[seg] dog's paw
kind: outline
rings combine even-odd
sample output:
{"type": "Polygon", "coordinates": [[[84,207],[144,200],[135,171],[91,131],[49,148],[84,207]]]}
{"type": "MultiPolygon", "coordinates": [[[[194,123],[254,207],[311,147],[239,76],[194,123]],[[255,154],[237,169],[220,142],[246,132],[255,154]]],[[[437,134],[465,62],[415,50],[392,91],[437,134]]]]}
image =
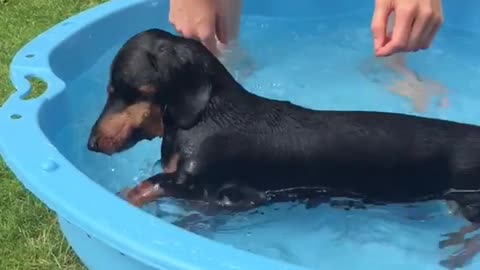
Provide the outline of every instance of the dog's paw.
{"type": "Polygon", "coordinates": [[[159,184],[154,184],[145,181],[134,187],[125,189],[117,193],[118,197],[119,196],[131,204],[137,207],[141,207],[148,203],[156,200],[163,196],[165,192],[164,192],[163,188],[161,188],[159,184]]]}

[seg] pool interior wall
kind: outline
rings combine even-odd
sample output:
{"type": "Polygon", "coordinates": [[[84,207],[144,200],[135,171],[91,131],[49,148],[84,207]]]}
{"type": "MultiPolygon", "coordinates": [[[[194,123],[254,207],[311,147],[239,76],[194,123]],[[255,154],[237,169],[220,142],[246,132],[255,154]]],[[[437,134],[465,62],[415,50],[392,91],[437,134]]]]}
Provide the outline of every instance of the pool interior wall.
{"type": "MultiPolygon", "coordinates": [[[[357,66],[372,55],[367,51],[370,45],[369,26],[374,1],[363,1],[349,0],[330,2],[318,1],[248,0],[244,3],[242,29],[242,38],[245,42],[244,46],[257,62],[256,73],[243,81],[247,89],[272,98],[287,99],[305,106],[319,108],[380,110],[410,113],[408,102],[385,91],[378,86],[369,92],[352,93],[350,80],[363,80],[357,66]],[[351,53],[351,58],[334,58],[330,53],[342,47],[351,53]],[[307,55],[296,66],[292,65],[299,54],[307,55]],[[337,44],[337,48],[329,48],[325,40],[337,44]],[[308,83],[328,77],[329,81],[308,83]],[[304,72],[313,69],[318,73],[304,72]],[[313,55],[323,50],[324,54],[313,55]],[[348,74],[349,79],[345,79],[344,74],[348,74]]],[[[160,141],[142,142],[133,149],[112,157],[108,157],[87,152],[85,145],[90,126],[98,115],[106,96],[106,85],[108,77],[108,65],[121,44],[134,34],[149,28],[160,28],[174,31],[168,22],[168,1],[139,1],[139,4],[129,6],[82,28],[57,46],[50,54],[49,63],[56,76],[65,83],[65,90],[42,104],[38,116],[40,128],[51,144],[79,170],[111,193],[134,183],[153,173],[153,166],[160,153],[160,141]]],[[[421,68],[421,75],[444,84],[457,93],[451,97],[451,106],[456,110],[428,110],[427,116],[443,118],[479,124],[479,111],[471,108],[477,107],[474,90],[478,84],[479,54],[474,54],[479,44],[471,40],[476,36],[478,41],[480,18],[474,12],[480,7],[480,3],[473,0],[463,1],[461,6],[453,0],[444,1],[446,23],[431,51],[410,58],[411,66],[421,68]]],[[[65,22],[65,27],[77,23],[73,19],[65,22]]],[[[68,223],[62,221],[63,227],[68,228],[68,223]]]]}

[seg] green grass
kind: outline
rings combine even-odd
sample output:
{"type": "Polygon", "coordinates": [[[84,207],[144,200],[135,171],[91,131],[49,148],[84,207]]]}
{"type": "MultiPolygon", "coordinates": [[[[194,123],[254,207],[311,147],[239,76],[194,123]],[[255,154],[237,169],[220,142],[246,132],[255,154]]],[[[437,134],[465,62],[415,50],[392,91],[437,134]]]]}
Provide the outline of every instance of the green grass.
{"type": "MultiPolygon", "coordinates": [[[[53,213],[31,194],[23,188],[1,159],[0,160],[0,270],[24,270],[85,269],[71,250],[59,230],[56,219],[53,213]]],[[[105,1],[100,0],[0,0],[0,104],[3,104],[8,97],[14,90],[9,80],[9,64],[16,51],[33,38],[55,24],[83,10],[105,1]]],[[[41,91],[41,83],[34,81],[34,86],[39,86],[37,91],[41,91]]]]}

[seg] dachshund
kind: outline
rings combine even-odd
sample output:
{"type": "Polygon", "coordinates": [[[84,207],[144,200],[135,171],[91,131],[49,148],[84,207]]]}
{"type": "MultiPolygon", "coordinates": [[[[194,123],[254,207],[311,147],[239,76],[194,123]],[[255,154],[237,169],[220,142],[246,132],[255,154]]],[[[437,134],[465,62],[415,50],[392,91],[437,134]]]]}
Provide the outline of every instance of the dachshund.
{"type": "MultiPolygon", "coordinates": [[[[404,203],[438,199],[455,202],[463,217],[474,224],[480,223],[480,126],[405,114],[369,111],[339,111],[310,109],[285,101],[266,98],[248,91],[234,79],[223,64],[198,41],[175,35],[159,29],[149,29],[133,36],[120,49],[112,62],[105,106],[93,126],[87,145],[89,150],[110,155],[129,149],[139,141],[162,137],[161,156],[162,172],[125,191],[125,198],[137,207],[162,197],[172,197],[180,199],[213,202],[226,209],[241,211],[274,202],[296,199],[311,199],[333,194],[360,198],[371,203],[404,203]]],[[[442,245],[457,243],[460,237],[457,233],[442,245]]]]}

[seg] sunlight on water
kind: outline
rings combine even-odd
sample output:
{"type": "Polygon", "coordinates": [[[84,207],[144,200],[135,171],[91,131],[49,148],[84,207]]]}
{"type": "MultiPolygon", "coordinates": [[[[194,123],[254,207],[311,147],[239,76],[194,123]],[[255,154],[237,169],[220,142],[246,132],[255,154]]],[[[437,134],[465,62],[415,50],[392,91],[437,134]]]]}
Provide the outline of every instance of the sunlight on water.
{"type": "MultiPolygon", "coordinates": [[[[285,203],[233,216],[199,217],[190,222],[184,222],[182,226],[206,237],[259,254],[316,269],[405,269],[416,270],[441,269],[438,263],[462,247],[443,250],[437,248],[443,234],[457,231],[466,222],[449,214],[443,202],[432,202],[409,206],[371,206],[367,210],[353,209],[348,211],[325,205],[308,210],[301,204],[285,203]]],[[[318,109],[371,110],[413,113],[411,103],[404,97],[391,93],[388,89],[402,78],[373,59],[368,22],[361,26],[353,19],[345,22],[320,20],[316,21],[282,20],[258,17],[249,17],[244,20],[240,45],[247,60],[238,66],[232,65],[230,69],[250,91],[274,99],[287,99],[300,105],[318,109]]],[[[71,106],[83,106],[87,103],[90,109],[57,134],[57,146],[77,167],[103,186],[113,192],[134,184],[157,172],[160,149],[159,141],[141,143],[127,152],[110,157],[88,152],[85,146],[87,135],[104,102],[108,67],[118,45],[103,56],[95,66],[69,85],[68,99],[75,100],[71,106]]],[[[480,83],[479,55],[473,53],[480,42],[480,36],[467,33],[453,32],[446,28],[441,31],[434,48],[408,58],[408,62],[418,77],[447,89],[449,105],[444,107],[435,105],[438,101],[433,97],[424,115],[440,118],[479,124],[480,108],[474,98],[479,95],[477,87],[480,83]]],[[[152,206],[148,209],[171,223],[195,214],[172,200],[166,200],[152,206]]],[[[480,258],[476,260],[464,269],[480,269],[480,258]]]]}

